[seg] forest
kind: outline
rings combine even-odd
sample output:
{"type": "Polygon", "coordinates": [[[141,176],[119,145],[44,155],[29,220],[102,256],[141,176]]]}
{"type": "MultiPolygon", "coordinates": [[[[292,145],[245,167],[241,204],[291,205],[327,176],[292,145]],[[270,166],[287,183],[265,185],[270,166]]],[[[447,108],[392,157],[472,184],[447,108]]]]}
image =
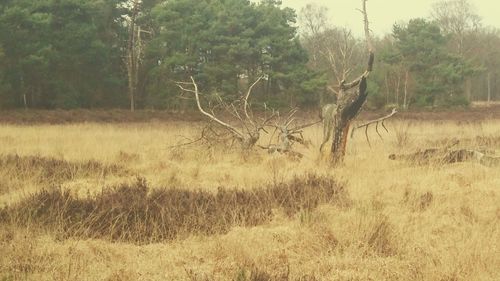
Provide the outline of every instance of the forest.
{"type": "MultiPolygon", "coordinates": [[[[266,79],[255,89],[254,102],[258,105],[275,108],[292,107],[316,107],[335,100],[335,94],[341,81],[353,79],[365,66],[366,50],[364,39],[348,28],[331,25],[324,6],[308,5],[299,11],[284,7],[278,0],[264,0],[257,3],[246,0],[107,0],[5,0],[0,3],[0,109],[27,108],[43,109],[104,108],[153,109],[179,110],[194,107],[194,102],[183,96],[176,83],[194,77],[204,94],[205,103],[217,98],[236,100],[258,76],[266,79]]],[[[475,101],[493,101],[499,99],[500,33],[498,29],[484,25],[467,0],[452,0],[434,3],[431,14],[404,22],[394,23],[392,34],[374,34],[374,44],[377,51],[375,69],[369,83],[367,108],[374,109],[396,106],[400,108],[429,108],[466,107],[475,101]]]]}

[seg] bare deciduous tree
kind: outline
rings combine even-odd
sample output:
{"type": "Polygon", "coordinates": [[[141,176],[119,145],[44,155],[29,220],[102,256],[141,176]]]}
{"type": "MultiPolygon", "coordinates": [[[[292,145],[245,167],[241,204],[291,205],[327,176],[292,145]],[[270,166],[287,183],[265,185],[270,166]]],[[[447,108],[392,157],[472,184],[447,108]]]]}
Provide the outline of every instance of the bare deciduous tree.
{"type": "MultiPolygon", "coordinates": [[[[360,63],[359,58],[361,58],[363,51],[360,42],[354,37],[349,29],[345,28],[334,27],[328,22],[326,13],[328,8],[312,4],[310,4],[301,10],[300,14],[301,26],[303,26],[301,32],[303,44],[310,55],[309,66],[314,69],[327,71],[331,78],[327,88],[331,94],[338,95],[338,87],[341,81],[350,79],[352,74],[360,63]]],[[[320,105],[322,106],[327,103],[321,92],[320,95],[320,105]]]]}
{"type": "Polygon", "coordinates": [[[137,91],[139,83],[139,75],[144,53],[144,49],[145,45],[141,34],[145,33],[151,34],[152,32],[142,29],[138,22],[142,0],[134,0],[129,3],[130,5],[131,14],[125,18],[128,29],[128,35],[126,53],[124,60],[127,72],[128,84],[128,91],[130,103],[130,110],[134,112],[136,103],[137,91]]]}
{"type": "MultiPolygon", "coordinates": [[[[196,101],[198,110],[213,124],[222,129],[229,134],[229,138],[236,142],[239,143],[242,149],[247,150],[251,149],[256,146],[268,150],[268,152],[276,152],[301,156],[301,154],[292,150],[292,145],[295,143],[307,144],[302,135],[302,130],[317,123],[315,122],[307,124],[292,126],[295,122],[295,115],[298,110],[294,109],[287,114],[285,118],[280,117],[279,112],[274,111],[261,117],[254,116],[249,100],[254,88],[265,77],[261,76],[251,85],[241,99],[229,103],[225,101],[217,94],[217,99],[207,110],[206,106],[202,105],[201,96],[198,86],[193,77],[190,78],[192,82],[177,82],[178,87],[185,93],[189,93],[193,95],[196,101]],[[269,129],[275,129],[270,141],[272,141],[277,132],[278,138],[278,143],[270,143],[266,146],[259,145],[257,144],[261,136],[261,132],[267,133],[269,129]],[[225,121],[215,115],[217,110],[221,110],[224,115],[233,117],[231,121],[225,121]],[[274,125],[270,123],[274,121],[274,125]]],[[[202,131],[202,138],[206,137],[207,132],[213,132],[217,130],[210,128],[202,131]]],[[[215,133],[220,140],[228,138],[227,136],[221,133],[215,133]]]]}
{"type": "MultiPolygon", "coordinates": [[[[480,44],[477,44],[477,34],[481,26],[481,17],[476,14],[474,6],[470,4],[468,0],[444,0],[435,4],[434,5],[431,15],[440,26],[444,33],[451,36],[452,50],[461,56],[471,59],[478,48],[480,48],[480,44]]],[[[472,76],[467,76],[464,82],[464,91],[466,96],[469,101],[472,99],[472,76]]]]}
{"type": "Polygon", "coordinates": [[[481,18],[475,13],[474,8],[469,2],[468,0],[446,0],[434,4],[431,15],[438,23],[445,34],[451,34],[453,37],[455,45],[454,49],[458,52],[457,53],[462,55],[470,50],[471,46],[466,46],[468,45],[466,41],[468,36],[479,29],[481,26],[481,18]]]}
{"type": "MultiPolygon", "coordinates": [[[[346,113],[352,110],[359,111],[366,98],[365,93],[357,92],[361,94],[355,97],[356,93],[351,93],[350,90],[360,85],[366,85],[360,81],[367,76],[371,69],[372,59],[368,70],[362,76],[355,79],[350,83],[345,82],[353,78],[353,73],[359,70],[362,63],[360,60],[363,56],[362,44],[356,39],[348,29],[332,27],[328,26],[325,14],[326,9],[318,6],[309,5],[301,11],[301,20],[305,27],[303,34],[305,45],[312,57],[310,63],[312,68],[319,69],[326,69],[331,76],[331,83],[327,88],[331,94],[335,96],[337,103],[325,103],[323,98],[320,95],[321,114],[321,118],[323,122],[323,140],[319,150],[322,151],[325,144],[332,138],[338,142],[337,138],[341,133],[334,133],[334,128],[347,126],[347,131],[349,126],[344,124],[347,119],[355,118],[357,112],[351,117],[347,117],[346,113]],[[346,103],[358,104],[352,99],[359,99],[362,101],[358,109],[350,106],[346,103]]],[[[369,46],[370,56],[372,58],[372,49],[369,34],[367,17],[365,17],[367,41],[369,46]]],[[[339,158],[337,154],[339,149],[332,147],[332,157],[336,159],[339,158]]],[[[364,0],[362,3],[364,8],[366,5],[364,0]]],[[[367,10],[363,9],[364,16],[367,10]]]]}
{"type": "Polygon", "coordinates": [[[368,51],[368,62],[367,67],[363,74],[351,82],[348,83],[344,80],[341,81],[338,87],[338,98],[332,119],[327,121],[332,122],[332,143],[330,155],[332,164],[338,164],[342,162],[345,154],[347,142],[347,137],[352,120],[357,116],[365,102],[367,97],[367,79],[373,68],[374,58],[374,49],[371,38],[369,27],[368,15],[366,9],[366,4],[367,0],[362,0],[362,10],[364,25],[364,29],[368,51]],[[357,87],[358,91],[353,91],[351,90],[357,87]]]}
{"type": "Polygon", "coordinates": [[[206,110],[202,105],[198,86],[193,77],[190,77],[191,82],[177,82],[178,87],[185,92],[194,94],[198,110],[211,121],[214,122],[229,132],[233,138],[239,142],[243,149],[249,149],[253,147],[260,138],[260,133],[268,122],[275,116],[273,115],[260,123],[255,122],[251,117],[248,100],[252,92],[252,90],[263,77],[259,77],[248,89],[247,93],[243,96],[243,100],[235,102],[229,104],[225,102],[220,97],[218,106],[223,107],[226,112],[230,114],[239,121],[239,128],[229,123],[222,120],[216,116],[214,108],[206,110]],[[192,88],[186,88],[187,84],[192,88]]]}

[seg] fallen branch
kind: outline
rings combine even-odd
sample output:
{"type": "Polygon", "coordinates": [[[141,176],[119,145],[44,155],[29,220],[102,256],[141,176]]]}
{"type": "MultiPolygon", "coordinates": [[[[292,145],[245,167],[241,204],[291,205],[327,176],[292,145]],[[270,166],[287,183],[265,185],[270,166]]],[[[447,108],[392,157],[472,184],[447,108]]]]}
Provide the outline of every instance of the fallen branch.
{"type": "Polygon", "coordinates": [[[214,106],[209,103],[208,109],[203,108],[201,101],[200,94],[198,86],[193,77],[190,77],[191,82],[176,82],[177,86],[184,92],[190,93],[194,95],[198,109],[202,114],[208,117],[209,121],[213,122],[230,133],[233,139],[239,142],[243,149],[251,149],[256,144],[260,137],[260,131],[265,129],[266,123],[271,121],[274,117],[272,114],[270,118],[265,119],[262,123],[258,123],[253,119],[253,115],[248,101],[251,95],[253,89],[264,77],[259,77],[248,89],[242,100],[239,104],[235,104],[237,101],[230,103],[225,102],[219,95],[216,95],[217,99],[214,106]],[[231,115],[237,120],[238,126],[234,126],[218,118],[215,113],[218,108],[221,108],[231,115]]]}
{"type": "Polygon", "coordinates": [[[404,161],[419,165],[425,165],[434,163],[437,164],[449,164],[461,162],[467,162],[469,161],[476,162],[482,165],[490,167],[500,167],[500,156],[487,155],[485,151],[473,149],[450,149],[454,146],[458,144],[457,140],[443,148],[430,148],[417,151],[413,153],[396,155],[397,154],[390,154],[388,159],[404,161]]]}

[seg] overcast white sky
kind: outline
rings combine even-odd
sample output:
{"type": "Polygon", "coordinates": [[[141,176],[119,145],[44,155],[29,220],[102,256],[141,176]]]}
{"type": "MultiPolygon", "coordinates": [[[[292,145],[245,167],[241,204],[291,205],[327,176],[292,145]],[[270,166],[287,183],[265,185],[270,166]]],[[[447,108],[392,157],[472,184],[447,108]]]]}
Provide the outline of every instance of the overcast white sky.
{"type": "MultiPolygon", "coordinates": [[[[391,32],[394,23],[401,20],[406,21],[412,18],[423,17],[429,17],[433,3],[441,1],[433,0],[370,0],[366,3],[371,25],[370,27],[376,35],[381,35],[391,32]]],[[[288,6],[295,9],[298,13],[302,7],[309,3],[315,3],[329,8],[329,16],[332,23],[339,26],[345,26],[351,28],[355,34],[363,34],[361,15],[356,9],[361,8],[361,0],[282,0],[284,6],[288,6]]],[[[500,0],[468,0],[475,8],[477,13],[483,20],[483,25],[500,28],[500,0]]]]}

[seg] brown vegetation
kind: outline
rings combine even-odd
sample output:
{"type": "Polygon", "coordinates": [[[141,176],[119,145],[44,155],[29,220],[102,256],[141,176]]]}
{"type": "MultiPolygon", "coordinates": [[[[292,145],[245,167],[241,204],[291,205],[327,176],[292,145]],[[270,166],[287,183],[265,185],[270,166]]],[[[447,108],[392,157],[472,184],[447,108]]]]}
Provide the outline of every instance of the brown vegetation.
{"type": "Polygon", "coordinates": [[[250,191],[219,188],[215,194],[201,190],[195,191],[172,188],[150,190],[143,178],[131,185],[125,184],[114,188],[106,189],[91,198],[76,198],[70,191],[58,189],[41,191],[10,207],[0,210],[0,224],[11,223],[18,226],[45,229],[49,229],[60,237],[93,238],[101,238],[113,241],[123,241],[139,243],[151,243],[170,240],[192,234],[200,234],[209,235],[217,233],[225,233],[233,226],[256,226],[272,220],[274,209],[282,209],[289,218],[299,211],[309,212],[320,204],[347,205],[349,200],[345,189],[330,179],[310,175],[304,178],[295,179],[288,183],[282,183],[265,188],[260,188],[250,191]]]}
{"type": "Polygon", "coordinates": [[[125,176],[128,172],[124,167],[114,164],[104,164],[93,160],[72,162],[51,157],[33,156],[22,156],[15,154],[10,154],[6,155],[0,155],[0,177],[3,181],[0,181],[0,196],[19,189],[28,182],[41,186],[47,187],[56,185],[79,178],[98,177],[106,177],[110,175],[118,175],[125,176]]]}
{"type": "Polygon", "coordinates": [[[311,141],[310,147],[296,146],[305,157],[292,161],[285,155],[270,154],[258,149],[250,153],[215,145],[207,149],[198,145],[174,147],[190,138],[199,136],[200,123],[178,122],[161,122],[121,124],[0,125],[0,179],[1,193],[0,253],[0,280],[256,280],[485,280],[499,280],[500,212],[498,168],[474,162],[443,163],[432,161],[419,165],[387,159],[389,154],[408,154],[422,149],[447,146],[457,138],[460,142],[456,149],[467,147],[484,149],[498,154],[500,149],[498,120],[468,121],[407,121],[400,116],[387,123],[389,131],[382,140],[370,129],[371,148],[363,134],[354,134],[348,146],[344,165],[333,169],[324,162],[318,150],[321,140],[321,129],[319,125],[304,130],[304,138],[311,141]]]}
{"type": "MultiPolygon", "coordinates": [[[[5,124],[22,124],[26,125],[35,124],[70,124],[86,122],[93,123],[136,123],[156,121],[156,122],[175,121],[202,121],[204,116],[193,108],[184,112],[141,110],[137,110],[132,112],[125,110],[85,110],[83,109],[73,110],[4,110],[0,111],[0,123],[5,124]]],[[[487,108],[477,107],[460,110],[421,110],[400,111],[395,118],[400,120],[433,121],[447,121],[451,120],[458,121],[465,123],[482,121],[498,117],[500,113],[500,105],[495,104],[487,108]]],[[[383,113],[376,111],[362,111],[359,117],[360,120],[371,120],[379,117],[383,113]]],[[[302,109],[296,114],[299,118],[314,117],[318,116],[318,109],[302,109]]],[[[254,113],[259,116],[259,111],[254,113]]]]}

